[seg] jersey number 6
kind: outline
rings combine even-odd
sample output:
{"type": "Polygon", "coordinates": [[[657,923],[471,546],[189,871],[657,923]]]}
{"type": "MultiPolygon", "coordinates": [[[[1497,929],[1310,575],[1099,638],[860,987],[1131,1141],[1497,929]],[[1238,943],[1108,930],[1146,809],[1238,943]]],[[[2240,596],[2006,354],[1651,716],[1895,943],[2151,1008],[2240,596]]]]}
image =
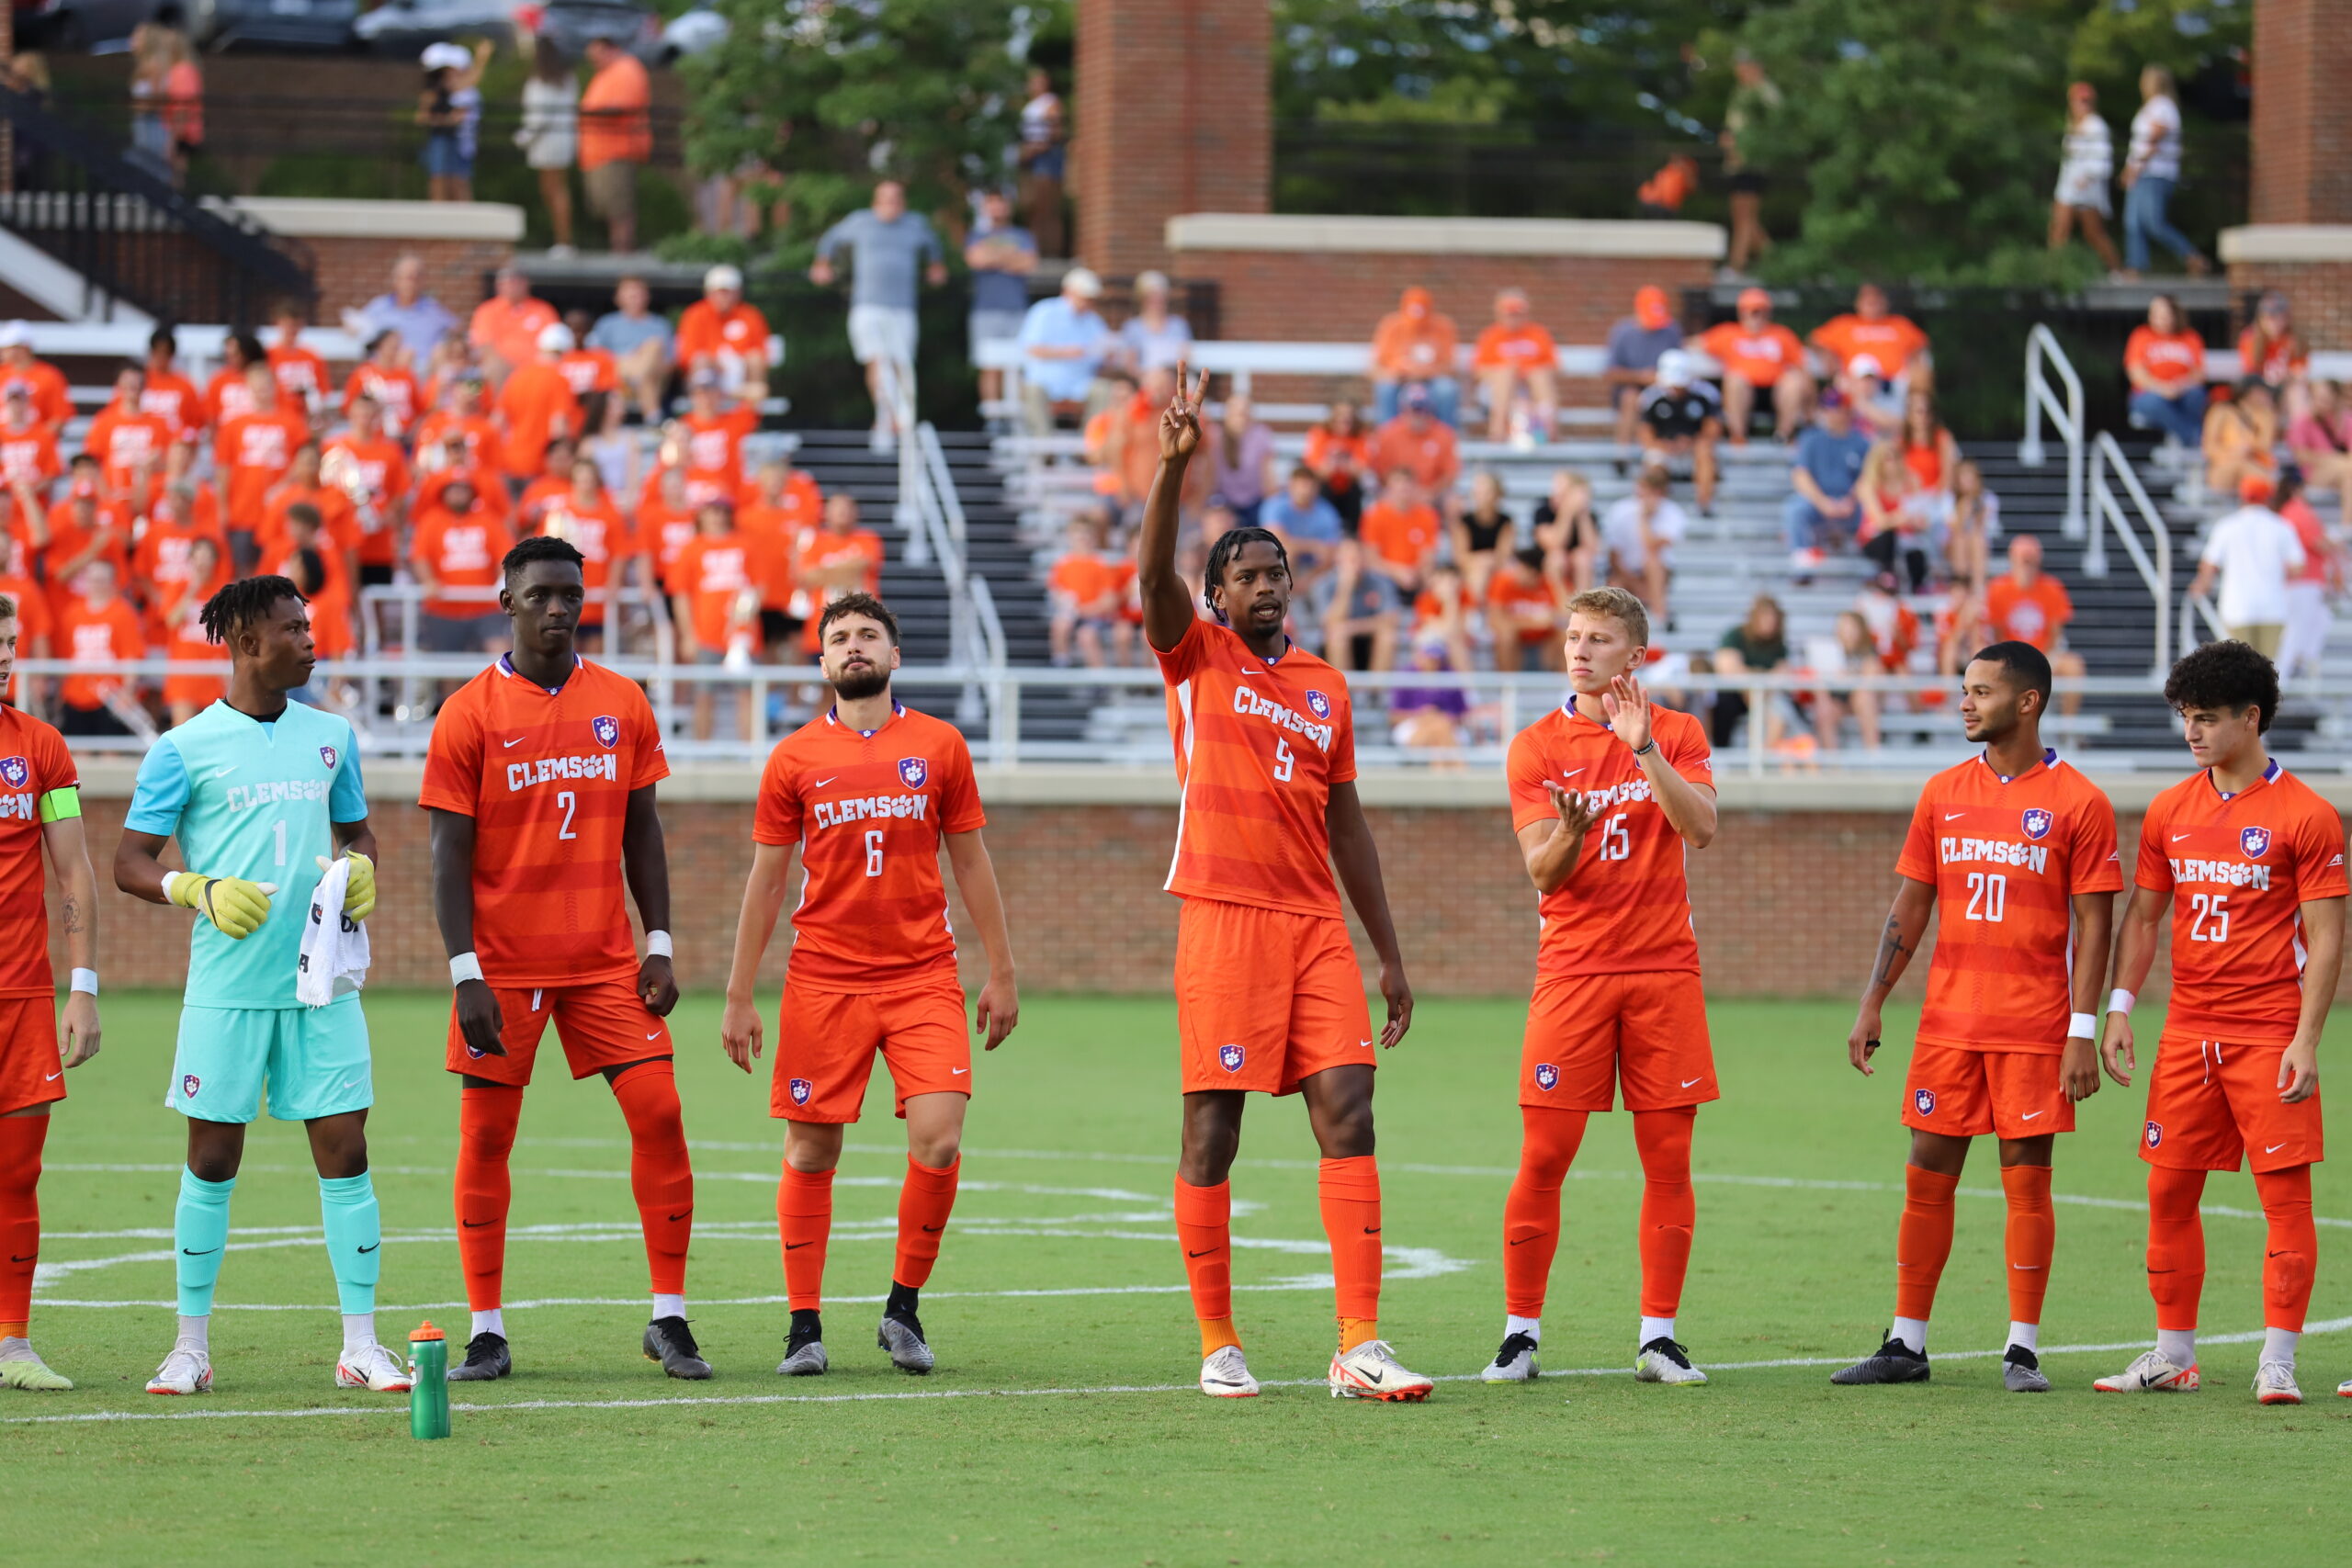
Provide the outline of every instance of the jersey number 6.
{"type": "Polygon", "coordinates": [[[868,877],[877,877],[882,874],[883,863],[883,833],[881,829],[868,829],[865,835],[866,851],[865,874],[868,877]]]}

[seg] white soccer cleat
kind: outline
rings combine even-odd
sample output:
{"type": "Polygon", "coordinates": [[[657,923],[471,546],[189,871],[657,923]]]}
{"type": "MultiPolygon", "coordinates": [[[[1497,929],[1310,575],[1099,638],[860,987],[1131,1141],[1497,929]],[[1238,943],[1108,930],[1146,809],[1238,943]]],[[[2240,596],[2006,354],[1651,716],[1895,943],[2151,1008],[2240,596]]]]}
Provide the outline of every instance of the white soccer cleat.
{"type": "Polygon", "coordinates": [[[2259,1402],[2265,1405],[2302,1404],[2302,1396],[2295,1379],[2295,1370],[2291,1361],[2264,1360],[2258,1366],[2252,1387],[2259,1402]]]}
{"type": "Polygon", "coordinates": [[[2195,1363],[2184,1368],[2171,1361],[2159,1350],[2152,1349],[2136,1358],[2120,1375],[2095,1380],[2094,1390],[2103,1393],[2132,1392],[2197,1392],[2200,1387],[2200,1373],[2195,1363]]]}
{"type": "Polygon", "coordinates": [[[2337,1393],[2339,1396],[2352,1398],[2352,1380],[2348,1380],[2338,1386],[2337,1393]]]}
{"type": "Polygon", "coordinates": [[[338,1361],[335,1371],[335,1385],[344,1388],[365,1388],[377,1392],[409,1392],[413,1383],[407,1365],[385,1346],[373,1342],[359,1349],[346,1352],[338,1361]]]}
{"type": "Polygon", "coordinates": [[[1329,1383],[1333,1397],[1361,1398],[1392,1402],[1419,1402],[1426,1400],[1434,1386],[1431,1379],[1404,1369],[1395,1359],[1392,1348],[1385,1340],[1374,1339],[1334,1356],[1329,1370],[1329,1383]]]}
{"type": "Polygon", "coordinates": [[[176,1344],[146,1386],[146,1393],[160,1395],[191,1395],[209,1392],[212,1384],[212,1371],[207,1352],[176,1344]]]}
{"type": "Polygon", "coordinates": [[[1242,1349],[1238,1344],[1222,1347],[1203,1360],[1199,1382],[1202,1393],[1219,1398],[1246,1398],[1258,1396],[1261,1392],[1260,1384],[1248,1369],[1242,1349]]]}
{"type": "Polygon", "coordinates": [[[1635,1382],[1676,1385],[1703,1385],[1708,1382],[1707,1375],[1691,1364],[1683,1347],[1669,1337],[1659,1337],[1640,1348],[1634,1368],[1635,1382]]]}
{"type": "Polygon", "coordinates": [[[1481,1370],[1481,1381],[1487,1382],[1532,1381],[1539,1376],[1538,1342],[1525,1333],[1510,1333],[1503,1341],[1496,1358],[1481,1370]]]}

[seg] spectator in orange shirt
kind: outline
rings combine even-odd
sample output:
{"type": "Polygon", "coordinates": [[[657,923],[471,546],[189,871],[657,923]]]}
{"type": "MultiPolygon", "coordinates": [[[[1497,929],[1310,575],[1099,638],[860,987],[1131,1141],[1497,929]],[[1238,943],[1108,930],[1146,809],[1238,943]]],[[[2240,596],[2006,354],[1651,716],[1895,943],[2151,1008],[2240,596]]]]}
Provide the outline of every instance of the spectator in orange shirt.
{"type": "Polygon", "coordinates": [[[169,487],[150,504],[132,559],[134,580],[144,586],[158,615],[157,626],[164,626],[173,606],[188,589],[202,588],[208,596],[217,576],[225,581],[229,551],[216,514],[200,514],[194,504],[194,483],[183,479],[169,487]],[[200,556],[199,546],[209,554],[200,556]]]}
{"type": "Polygon", "coordinates": [[[325,661],[350,657],[355,649],[349,583],[337,552],[322,536],[318,511],[304,502],[288,508],[284,552],[267,570],[291,580],[307,602],[316,656],[325,661]]]}
{"type": "Polygon", "coordinates": [[[800,551],[794,569],[797,582],[808,597],[804,614],[803,650],[812,655],[817,651],[816,630],[823,605],[851,591],[878,592],[885,550],[879,536],[860,525],[857,499],[843,491],[826,498],[823,526],[809,538],[800,551]]]}
{"type": "Polygon", "coordinates": [[[324,358],[300,343],[300,335],[308,323],[301,310],[289,302],[279,307],[275,315],[276,341],[265,355],[273,369],[284,405],[315,414],[322,407],[332,385],[324,358]]]}
{"type": "Polygon", "coordinates": [[[1357,532],[1367,551],[1369,569],[1390,579],[1408,596],[1416,592],[1444,536],[1442,521],[1408,469],[1400,467],[1389,473],[1381,498],[1364,509],[1357,532]]]}
{"type": "Polygon", "coordinates": [[[411,429],[424,411],[418,382],[410,365],[408,349],[397,331],[386,330],[367,344],[368,358],[354,368],[345,386],[344,403],[346,416],[356,400],[365,397],[377,403],[385,433],[397,438],[411,429]]]}
{"type": "Polygon", "coordinates": [[[45,490],[62,471],[53,432],[32,408],[29,385],[20,381],[8,385],[0,396],[0,479],[12,488],[23,483],[45,490]]]}
{"type": "Polygon", "coordinates": [[[612,653],[616,627],[607,617],[607,588],[626,585],[628,565],[635,553],[635,542],[627,519],[605,490],[598,468],[593,462],[576,461],[571,466],[569,493],[548,500],[534,519],[526,520],[525,530],[569,541],[582,555],[584,585],[588,595],[578,623],[582,630],[598,629],[603,638],[601,652],[612,653]]]}
{"type": "Polygon", "coordinates": [[[1453,320],[1435,310],[1430,290],[1417,286],[1403,289],[1397,310],[1381,320],[1374,336],[1372,378],[1374,390],[1374,423],[1385,425],[1396,415],[1406,389],[1416,386],[1425,389],[1436,418],[1449,426],[1456,423],[1459,397],[1456,366],[1458,339],[1453,320]]]}
{"type": "Polygon", "coordinates": [[[119,570],[114,561],[101,556],[85,561],[74,579],[71,596],[57,617],[57,652],[78,669],[61,683],[60,730],[68,736],[121,736],[132,733],[110,705],[133,701],[119,667],[143,657],[146,642],[135,611],[118,594],[119,570]]]}
{"type": "Polygon", "coordinates": [[[278,403],[274,376],[265,361],[247,367],[246,380],[252,412],[227,420],[219,429],[214,460],[226,474],[227,523],[234,564],[243,569],[253,562],[251,536],[264,520],[266,492],[290,469],[296,452],[311,438],[307,417],[278,403]]]}
{"type": "Polygon", "coordinates": [[[359,534],[356,506],[346,491],[322,483],[322,453],[314,439],[299,447],[284,479],[267,495],[262,520],[255,530],[255,541],[263,561],[277,559],[290,547],[289,515],[293,507],[305,504],[320,514],[320,547],[334,551],[346,576],[355,567],[359,534]]]}
{"type": "Polygon", "coordinates": [[[1496,296],[1494,322],[1482,331],[1474,347],[1473,367],[1487,412],[1487,439],[1504,441],[1510,433],[1512,407],[1522,386],[1532,408],[1529,418],[1531,432],[1537,441],[1550,440],[1556,411],[1557,345],[1546,329],[1531,320],[1528,297],[1523,290],[1510,287],[1496,296]]]}
{"type": "Polygon", "coordinates": [[[547,327],[560,323],[553,307],[531,295],[529,276],[510,265],[496,273],[493,295],[476,308],[469,326],[468,340],[481,356],[485,375],[494,382],[502,382],[514,368],[537,359],[539,336],[547,327]]]}
{"type": "Polygon", "coordinates": [[[1093,514],[1073,518],[1066,529],[1065,550],[1048,573],[1047,586],[1051,607],[1049,632],[1052,663],[1058,668],[1071,665],[1073,649],[1084,666],[1095,670],[1126,663],[1130,631],[1122,617],[1122,581],[1114,562],[1105,556],[1102,518],[1093,514]],[[1106,636],[1116,647],[1115,659],[1105,650],[1106,636]]]}
{"type": "Polygon", "coordinates": [[[1363,424],[1357,404],[1343,400],[1333,403],[1324,420],[1309,428],[1301,462],[1317,473],[1323,493],[1351,528],[1358,522],[1363,504],[1363,478],[1372,472],[1372,436],[1363,424]]]}
{"type": "MultiPolygon", "coordinates": [[[[715,499],[697,506],[695,536],[684,546],[673,570],[673,615],[682,658],[699,666],[747,671],[759,648],[762,564],[756,546],[735,528],[731,502],[715,499]]],[[[695,684],[693,728],[695,739],[711,739],[718,688],[707,682],[695,684]]],[[[752,716],[741,689],[729,683],[724,690],[727,728],[750,740],[752,716]]]]}
{"type": "Polygon", "coordinates": [[[738,267],[722,264],[709,268],[704,278],[705,298],[687,307],[679,317],[676,334],[678,363],[689,371],[702,367],[716,370],[725,389],[755,403],[766,395],[769,326],[762,313],[743,299],[743,277],[738,267]]]}
{"type": "Polygon", "coordinates": [[[2201,436],[2201,448],[2205,465],[2205,489],[2222,497],[2236,493],[2242,479],[2252,474],[2276,479],[2277,452],[2281,432],[2276,398],[2267,383],[2250,374],[2238,382],[2233,396],[2209,409],[2201,436]]]}
{"type": "Polygon", "coordinates": [[[20,383],[28,388],[33,412],[54,431],[62,428],[72,416],[70,392],[64,375],[53,366],[38,358],[32,350],[30,328],[19,320],[0,325],[0,389],[20,383]]]}
{"type": "Polygon", "coordinates": [[[489,593],[459,597],[446,593],[451,589],[494,589],[500,581],[500,562],[514,541],[502,518],[482,504],[470,481],[461,479],[447,486],[436,503],[420,511],[410,553],[411,570],[424,592],[419,624],[419,650],[429,653],[502,653],[507,649],[510,623],[489,593]]]}
{"type": "Polygon", "coordinates": [[[40,553],[42,579],[51,585],[55,606],[62,614],[84,568],[94,560],[104,560],[113,570],[109,590],[128,580],[130,534],[129,516],[102,495],[95,458],[79,453],[73,462],[73,479],[67,497],[49,509],[46,527],[48,542],[40,553]]]}
{"type": "Polygon", "coordinates": [[[1545,572],[1545,553],[1539,546],[1504,552],[1501,565],[1488,580],[1486,605],[1498,668],[1517,671],[1557,671],[1563,668],[1565,649],[1560,635],[1559,603],[1545,572]]]}
{"type": "Polygon", "coordinates": [[[573,474],[580,462],[578,443],[569,436],[557,436],[548,442],[540,473],[526,485],[516,499],[512,522],[520,538],[542,532],[539,519],[548,506],[570,495],[573,488],[573,474]]]}
{"type": "Polygon", "coordinates": [[[759,411],[750,404],[729,405],[718,372],[705,364],[689,376],[689,412],[676,423],[675,429],[690,499],[697,504],[713,499],[734,504],[743,489],[741,453],[743,439],[758,428],[759,411]]]}
{"type": "Polygon", "coordinates": [[[593,314],[582,308],[567,310],[562,321],[572,335],[575,346],[560,357],[559,367],[582,408],[585,429],[592,430],[601,427],[603,404],[619,389],[619,361],[610,350],[590,344],[589,334],[593,330],[593,314]]]}
{"type": "Polygon", "coordinates": [[[1676,218],[1684,203],[1697,188],[1700,172],[1695,159],[1686,153],[1676,153],[1637,187],[1636,197],[1643,218],[1667,220],[1676,218]]]}
{"type": "MultiPolygon", "coordinates": [[[[192,545],[186,565],[188,570],[157,600],[158,612],[151,626],[151,637],[165,659],[176,662],[220,662],[226,657],[221,646],[212,641],[202,626],[202,609],[209,597],[230,580],[225,551],[212,536],[199,536],[192,545]]],[[[163,682],[163,699],[174,725],[184,724],[214,701],[226,695],[226,682],[217,675],[170,673],[163,682]]]]}
{"type": "Polygon", "coordinates": [[[113,400],[95,416],[84,438],[84,447],[99,457],[107,485],[119,495],[130,494],[136,472],[159,470],[173,435],[163,418],[141,410],[144,373],[136,365],[127,365],[117,372],[113,400]]]}
{"type": "Polygon", "coordinates": [[[609,252],[625,254],[636,249],[636,174],[652,154],[650,81],[644,65],[611,39],[591,38],[584,54],[593,73],[579,102],[578,157],[591,209],[607,223],[609,252]]]}
{"type": "Polygon", "coordinates": [[[795,587],[792,570],[801,542],[820,526],[824,499],[812,476],[779,457],[762,464],[737,514],[737,528],[758,540],[766,575],[763,583],[762,645],[772,659],[795,647],[802,626],[791,611],[795,587]]]}
{"type": "Polygon", "coordinates": [[[2209,400],[2205,383],[2206,350],[2200,335],[2188,326],[2174,295],[2160,293],[2151,297],[2145,323],[2134,329],[2127,343],[2122,363],[2132,389],[2128,404],[2134,420],[2161,431],[2170,441],[2185,446],[2199,443],[2209,400]]]}
{"type": "Polygon", "coordinates": [[[353,502],[358,535],[356,555],[357,583],[363,587],[390,584],[398,557],[397,537],[404,503],[413,482],[409,463],[400,445],[382,431],[380,406],[365,397],[345,402],[349,428],[328,442],[322,456],[322,479],[345,493],[353,502]]]}
{"type": "Polygon", "coordinates": [[[163,418],[176,440],[201,427],[205,422],[201,394],[192,381],[178,372],[175,363],[175,337],[171,327],[158,327],[151,337],[143,373],[141,409],[163,418]]]}
{"type": "MultiPolygon", "coordinates": [[[[2019,534],[2012,538],[2007,550],[2008,572],[1987,584],[1984,596],[1984,620],[1995,639],[2023,641],[2043,651],[2049,658],[2053,674],[2063,678],[2081,677],[2086,672],[2083,658],[2064,647],[2064,629],[2075,615],[2071,598],[2061,582],[2042,570],[2043,547],[2032,535],[2019,534]]],[[[2069,691],[2059,697],[2059,711],[2069,716],[2080,710],[2081,693],[2069,691]]]]}
{"type": "Polygon", "coordinates": [[[531,361],[517,366],[500,389],[496,408],[505,433],[502,449],[503,469],[511,481],[529,480],[544,471],[548,443],[556,437],[578,435],[582,430],[582,410],[559,366],[561,356],[574,346],[571,332],[560,322],[551,321],[537,333],[536,355],[531,361]]]}
{"type": "Polygon", "coordinates": [[[459,373],[450,384],[446,405],[426,415],[413,429],[418,468],[431,472],[428,453],[436,446],[449,451],[457,466],[487,468],[497,463],[503,447],[497,427],[486,412],[485,384],[480,373],[469,370],[459,373]]]}
{"type": "Polygon", "coordinates": [[[2261,295],[2254,318],[2239,336],[2240,376],[2258,377],[2276,392],[2283,392],[2290,383],[2302,379],[2308,365],[2309,349],[2292,325],[2290,303],[2285,294],[2273,288],[2261,295]]]}
{"type": "Polygon", "coordinates": [[[1733,446],[1747,444],[1759,393],[1770,393],[1774,417],[1774,439],[1786,444],[1809,419],[1815,385],[1806,367],[1804,346],[1792,330],[1772,321],[1772,297],[1761,288],[1749,288],[1738,296],[1736,320],[1713,326],[1699,336],[1696,346],[1718,361],[1725,423],[1733,446]]]}
{"type": "MultiPolygon", "coordinates": [[[[51,657],[53,616],[46,593],[28,575],[29,563],[21,541],[10,537],[0,544],[0,634],[9,629],[4,623],[14,621],[17,659],[43,659],[51,657]]],[[[40,684],[29,677],[12,673],[6,681],[0,681],[0,696],[24,711],[34,711],[42,707],[40,684]]]]}
{"type": "Polygon", "coordinates": [[[1437,494],[1450,489],[1460,470],[1458,449],[1454,431],[1436,415],[1430,392],[1424,387],[1416,385],[1406,388],[1400,412],[1381,426],[1374,437],[1373,468],[1384,479],[1402,468],[1423,489],[1437,494]]]}
{"type": "Polygon", "coordinates": [[[1889,382],[1907,382],[1914,373],[1926,367],[1928,336],[1907,318],[1892,313],[1886,294],[1879,285],[1866,282],[1858,288],[1852,311],[1834,317],[1815,329],[1808,341],[1826,356],[1833,372],[1844,372],[1857,357],[1867,355],[1875,360],[1889,382]]]}
{"type": "Polygon", "coordinates": [[[203,424],[217,436],[220,428],[229,420],[253,412],[254,406],[248,372],[254,365],[266,365],[266,353],[254,334],[241,332],[229,334],[222,344],[222,367],[209,378],[203,396],[203,424]]]}
{"type": "Polygon", "coordinates": [[[678,592],[671,575],[681,550],[695,533],[695,507],[687,494],[684,468],[673,465],[658,469],[646,495],[641,497],[636,507],[635,534],[639,549],[650,559],[651,582],[667,595],[678,592]]]}

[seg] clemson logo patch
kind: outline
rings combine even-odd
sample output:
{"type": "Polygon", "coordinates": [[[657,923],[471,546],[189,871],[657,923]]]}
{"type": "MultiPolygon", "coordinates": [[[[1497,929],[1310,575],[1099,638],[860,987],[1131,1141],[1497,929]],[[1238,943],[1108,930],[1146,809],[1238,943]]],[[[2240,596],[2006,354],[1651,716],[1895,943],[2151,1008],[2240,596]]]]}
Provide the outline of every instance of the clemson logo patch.
{"type": "Polygon", "coordinates": [[[1554,1064],[1543,1063],[1536,1066],[1533,1076],[1538,1089],[1548,1092],[1555,1089],[1559,1077],[1558,1070],[1554,1064]]]}
{"type": "Polygon", "coordinates": [[[805,1078],[794,1077],[788,1080],[787,1090],[795,1105],[808,1105],[813,1091],[812,1082],[805,1078]]]}
{"type": "Polygon", "coordinates": [[[1237,1043],[1228,1043],[1220,1047],[1217,1054],[1219,1063],[1227,1073],[1237,1073],[1243,1066],[1246,1059],[1246,1053],[1243,1047],[1237,1043]]]}
{"type": "Polygon", "coordinates": [[[1931,1115],[1935,1111],[1937,1100],[1935,1090],[1923,1088],[1914,1091],[1914,1104],[1917,1113],[1923,1116],[1931,1115]]]}
{"type": "Polygon", "coordinates": [[[616,718],[610,716],[598,716],[592,720],[592,731],[596,740],[606,749],[613,749],[617,743],[619,729],[616,718]]]}
{"type": "Polygon", "coordinates": [[[2164,1136],[2164,1132],[2160,1123],[2152,1120],[2145,1122],[2144,1136],[2147,1146],[2153,1149],[2160,1146],[2164,1136]]]}
{"type": "Polygon", "coordinates": [[[2266,854],[2271,841],[2271,834],[2267,829],[2259,827],[2247,827],[2241,830],[2241,845],[2243,852],[2249,858],[2259,858],[2266,854]]]}
{"type": "Polygon", "coordinates": [[[2039,840],[2044,838],[2052,827],[2054,818],[2049,810],[2041,808],[2028,808],[2022,813],[2021,825],[2023,832],[2030,840],[2039,840]]]}

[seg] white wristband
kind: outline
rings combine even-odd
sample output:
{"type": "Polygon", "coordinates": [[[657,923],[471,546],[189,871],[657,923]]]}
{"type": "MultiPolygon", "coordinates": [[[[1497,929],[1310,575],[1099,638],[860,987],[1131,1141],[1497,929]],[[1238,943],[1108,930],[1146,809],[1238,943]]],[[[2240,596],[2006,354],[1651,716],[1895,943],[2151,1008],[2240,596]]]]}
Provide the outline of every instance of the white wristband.
{"type": "Polygon", "coordinates": [[[95,997],[98,994],[98,976],[96,969],[76,967],[71,971],[70,991],[83,992],[95,997]]]}
{"type": "Polygon", "coordinates": [[[166,903],[172,902],[172,891],[176,879],[187,873],[167,870],[163,876],[162,890],[166,903]]]}
{"type": "Polygon", "coordinates": [[[2107,1010],[2109,1013],[2121,1012],[2129,1015],[2137,1002],[2134,992],[2119,987],[2111,991],[2107,1010]]]}
{"type": "Polygon", "coordinates": [[[476,952],[470,950],[452,957],[448,962],[449,973],[453,987],[468,980],[482,980],[484,976],[476,952]]]}
{"type": "Polygon", "coordinates": [[[645,934],[648,956],[673,957],[673,947],[671,933],[665,930],[651,930],[645,934]]]}
{"type": "Polygon", "coordinates": [[[2092,1014],[2086,1012],[2071,1013],[2068,1038],[2094,1039],[2097,1033],[2097,1021],[2092,1014]]]}

